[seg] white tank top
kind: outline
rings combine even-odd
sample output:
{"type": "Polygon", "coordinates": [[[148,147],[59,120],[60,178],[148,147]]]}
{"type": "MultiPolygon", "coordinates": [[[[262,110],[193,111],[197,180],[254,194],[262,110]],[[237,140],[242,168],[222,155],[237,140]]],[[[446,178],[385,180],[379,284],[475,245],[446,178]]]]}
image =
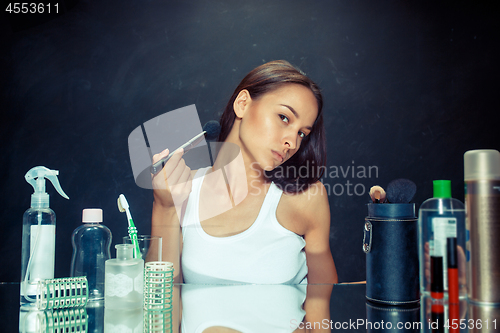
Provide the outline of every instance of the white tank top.
{"type": "Polygon", "coordinates": [[[245,283],[260,284],[290,284],[307,283],[306,276],[308,271],[306,261],[305,248],[305,240],[300,236],[285,228],[277,221],[276,210],[283,192],[273,182],[270,186],[256,220],[249,228],[238,234],[226,237],[215,237],[206,233],[200,224],[199,215],[199,199],[200,191],[207,168],[198,170],[192,182],[192,190],[189,196],[186,211],[182,225],[183,245],[181,263],[184,283],[209,284],[245,283]]]}

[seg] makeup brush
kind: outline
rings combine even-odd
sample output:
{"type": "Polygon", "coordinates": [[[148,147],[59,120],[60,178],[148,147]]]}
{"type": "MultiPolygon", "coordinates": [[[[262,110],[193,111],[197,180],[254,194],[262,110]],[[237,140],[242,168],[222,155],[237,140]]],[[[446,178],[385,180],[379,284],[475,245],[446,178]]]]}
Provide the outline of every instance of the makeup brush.
{"type": "Polygon", "coordinates": [[[402,179],[397,179],[390,182],[387,187],[387,198],[388,202],[393,203],[409,203],[413,198],[416,192],[416,184],[410,180],[401,178],[402,179]]]}
{"type": "Polygon", "coordinates": [[[373,203],[384,203],[386,200],[386,193],[384,189],[380,186],[377,185],[373,186],[372,186],[369,192],[369,195],[373,203]]]}
{"type": "Polygon", "coordinates": [[[161,159],[152,165],[151,169],[151,173],[154,175],[158,174],[163,168],[165,164],[179,148],[184,148],[184,154],[188,152],[191,149],[197,146],[204,138],[207,140],[213,140],[217,138],[220,132],[221,128],[220,124],[216,120],[212,120],[203,125],[203,131],[184,144],[174,151],[171,152],[168,156],[161,159]]]}
{"type": "Polygon", "coordinates": [[[205,136],[206,140],[208,140],[212,141],[217,139],[219,135],[221,130],[221,126],[218,121],[212,120],[206,123],[203,127],[203,131],[207,132],[206,133],[205,136]]]}

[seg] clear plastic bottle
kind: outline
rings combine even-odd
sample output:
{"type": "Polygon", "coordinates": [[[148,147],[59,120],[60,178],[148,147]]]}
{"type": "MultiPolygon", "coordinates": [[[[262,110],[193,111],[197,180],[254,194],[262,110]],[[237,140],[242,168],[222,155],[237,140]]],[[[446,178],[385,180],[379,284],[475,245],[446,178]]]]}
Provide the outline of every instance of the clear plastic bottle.
{"type": "Polygon", "coordinates": [[[456,238],[456,258],[458,262],[458,279],[459,297],[463,299],[467,296],[466,278],[465,235],[465,211],[464,204],[460,201],[451,197],[451,182],[448,180],[435,180],[433,183],[433,197],[425,201],[420,207],[418,220],[419,228],[419,254],[420,290],[422,296],[431,296],[431,291],[432,287],[431,276],[432,265],[434,264],[434,269],[438,266],[442,269],[442,274],[434,273],[439,278],[435,279],[443,282],[439,288],[443,295],[437,297],[448,298],[448,285],[447,242],[447,238],[456,238]]]}
{"type": "Polygon", "coordinates": [[[31,207],[23,214],[22,254],[21,259],[21,275],[20,304],[23,306],[32,306],[36,300],[37,281],[54,278],[55,246],[56,220],[56,216],[54,212],[49,206],[49,196],[46,192],[45,183],[46,178],[52,183],[60,195],[67,199],[69,199],[60,186],[57,176],[59,172],[42,166],[38,166],[29,170],[25,176],[26,180],[35,190],[31,197],[31,207]]]}
{"type": "Polygon", "coordinates": [[[104,300],[105,274],[105,261],[111,258],[110,253],[110,247],[112,239],[112,235],[110,229],[101,224],[103,214],[102,209],[83,209],[82,220],[83,224],[75,229],[72,235],[72,240],[73,252],[70,271],[71,276],[87,276],[89,292],[89,302],[95,301],[104,300]]]}
{"type": "Polygon", "coordinates": [[[110,259],[105,262],[105,308],[119,310],[143,308],[144,259],[133,258],[133,244],[115,244],[116,252],[116,259],[110,259]]]}

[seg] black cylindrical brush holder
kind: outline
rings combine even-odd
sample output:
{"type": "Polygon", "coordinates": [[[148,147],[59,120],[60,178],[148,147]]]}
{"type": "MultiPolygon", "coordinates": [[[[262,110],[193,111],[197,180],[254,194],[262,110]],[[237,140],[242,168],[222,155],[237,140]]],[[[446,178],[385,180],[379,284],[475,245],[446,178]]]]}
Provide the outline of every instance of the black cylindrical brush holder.
{"type": "Polygon", "coordinates": [[[385,203],[383,204],[368,204],[368,215],[365,219],[363,249],[366,254],[366,299],[375,303],[394,305],[407,305],[419,303],[419,290],[418,233],[417,219],[415,215],[415,207],[413,203],[407,203],[395,204],[385,203]]]}
{"type": "Polygon", "coordinates": [[[385,332],[395,332],[416,333],[420,332],[420,307],[418,303],[407,306],[375,304],[368,301],[366,304],[366,329],[367,333],[378,332],[376,333],[385,332]]]}

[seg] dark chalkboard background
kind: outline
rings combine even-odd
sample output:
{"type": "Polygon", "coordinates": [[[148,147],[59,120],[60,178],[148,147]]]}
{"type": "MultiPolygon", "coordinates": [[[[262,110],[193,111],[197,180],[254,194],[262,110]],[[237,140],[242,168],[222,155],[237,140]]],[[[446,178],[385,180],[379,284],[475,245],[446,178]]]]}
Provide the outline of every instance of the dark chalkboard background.
{"type": "Polygon", "coordinates": [[[168,111],[195,103],[202,123],[218,117],[234,88],[249,70],[269,60],[285,59],[298,66],[321,86],[325,97],[325,121],[328,139],[328,165],[331,169],[376,166],[378,173],[366,178],[350,175],[324,179],[330,188],[331,222],[331,247],[341,281],[365,280],[365,258],[361,248],[368,189],[375,184],[386,185],[391,180],[402,177],[411,179],[419,186],[415,200],[417,207],[432,194],[432,179],[452,179],[454,197],[463,200],[463,155],[466,150],[485,148],[500,149],[498,118],[499,37],[498,10],[487,2],[475,1],[248,1],[138,1],[118,0],[98,1],[67,1],[62,14],[47,19],[2,14],[0,125],[1,146],[0,281],[20,281],[22,214],[29,207],[32,188],[24,181],[24,174],[34,166],[43,165],[60,171],[60,183],[71,199],[64,199],[48,184],[52,208],[57,214],[56,277],[68,276],[72,247],[69,239],[73,230],[80,225],[82,208],[101,207],[104,211],[104,223],[113,231],[113,245],[126,234],[126,218],[115,206],[120,192],[126,195],[140,233],[149,233],[153,192],[135,186],[128,153],[127,138],[131,131],[144,122],[168,111]]]}

